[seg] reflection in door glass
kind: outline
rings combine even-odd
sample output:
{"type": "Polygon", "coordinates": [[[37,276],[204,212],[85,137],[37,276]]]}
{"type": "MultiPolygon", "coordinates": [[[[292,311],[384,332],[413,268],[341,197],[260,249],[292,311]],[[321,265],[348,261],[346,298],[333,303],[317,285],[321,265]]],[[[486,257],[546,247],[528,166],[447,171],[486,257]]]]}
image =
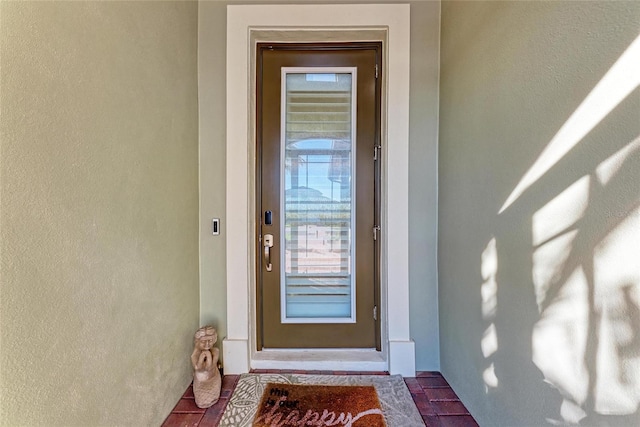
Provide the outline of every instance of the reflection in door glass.
{"type": "Polygon", "coordinates": [[[354,71],[336,73],[334,69],[329,73],[289,71],[285,68],[283,72],[283,127],[285,131],[283,137],[284,186],[282,195],[284,216],[283,245],[284,249],[283,290],[283,304],[286,308],[282,321],[297,321],[322,322],[349,321],[354,315],[354,284],[352,266],[354,255],[352,223],[354,211],[352,203],[353,149],[353,85],[354,71]]]}

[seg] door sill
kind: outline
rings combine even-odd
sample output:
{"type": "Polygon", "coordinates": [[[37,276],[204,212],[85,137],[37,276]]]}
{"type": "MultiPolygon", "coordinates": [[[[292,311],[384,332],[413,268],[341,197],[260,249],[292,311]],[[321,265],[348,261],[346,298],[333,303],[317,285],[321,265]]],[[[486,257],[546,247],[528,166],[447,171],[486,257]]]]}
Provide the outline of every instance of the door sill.
{"type": "Polygon", "coordinates": [[[388,363],[382,353],[373,349],[265,349],[253,353],[250,364],[252,369],[306,370],[351,371],[388,371],[388,363]]]}

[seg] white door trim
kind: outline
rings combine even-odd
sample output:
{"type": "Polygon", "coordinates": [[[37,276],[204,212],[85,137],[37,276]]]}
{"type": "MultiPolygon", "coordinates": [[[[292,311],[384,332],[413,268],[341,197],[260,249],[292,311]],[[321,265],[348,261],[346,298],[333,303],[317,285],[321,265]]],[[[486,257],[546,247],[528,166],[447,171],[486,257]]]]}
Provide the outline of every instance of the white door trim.
{"type": "Polygon", "coordinates": [[[224,373],[235,374],[247,372],[251,367],[280,366],[277,362],[291,364],[292,355],[296,360],[297,369],[330,369],[343,370],[367,361],[377,368],[387,368],[392,374],[415,375],[415,349],[409,333],[408,225],[409,65],[409,4],[345,5],[228,5],[227,10],[227,45],[226,204],[227,336],[223,341],[224,373]],[[383,351],[358,359],[358,351],[298,352],[265,353],[255,351],[255,329],[254,218],[254,165],[255,159],[253,122],[255,101],[252,56],[254,52],[251,31],[359,31],[368,30],[383,30],[386,34],[385,81],[383,85],[383,183],[382,230],[382,327],[383,351]]]}

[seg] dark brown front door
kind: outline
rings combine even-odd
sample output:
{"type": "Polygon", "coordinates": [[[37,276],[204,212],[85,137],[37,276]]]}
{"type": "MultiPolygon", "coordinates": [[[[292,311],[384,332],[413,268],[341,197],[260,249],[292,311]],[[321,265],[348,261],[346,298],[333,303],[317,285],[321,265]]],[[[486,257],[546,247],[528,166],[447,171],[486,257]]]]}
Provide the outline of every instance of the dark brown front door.
{"type": "Polygon", "coordinates": [[[379,348],[379,240],[376,235],[379,214],[378,189],[380,163],[377,154],[380,131],[380,77],[381,46],[378,42],[352,44],[259,44],[257,54],[257,217],[258,348],[379,348]]]}

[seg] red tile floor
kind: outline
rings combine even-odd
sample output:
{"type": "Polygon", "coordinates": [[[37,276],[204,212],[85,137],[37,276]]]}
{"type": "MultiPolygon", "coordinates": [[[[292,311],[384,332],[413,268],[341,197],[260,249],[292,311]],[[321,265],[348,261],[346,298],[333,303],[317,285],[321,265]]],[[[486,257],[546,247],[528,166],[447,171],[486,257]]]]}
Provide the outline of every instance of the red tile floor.
{"type": "MultiPolygon", "coordinates": [[[[416,376],[404,378],[405,382],[422,417],[427,427],[477,427],[478,425],[455,393],[444,378],[439,372],[418,372],[416,376]]],[[[207,409],[198,408],[195,404],[192,387],[189,387],[163,424],[163,427],[217,427],[239,377],[238,375],[225,375],[223,379],[220,399],[216,404],[207,409]]],[[[311,371],[253,370],[252,373],[280,373],[352,375],[389,375],[384,372],[311,371]]]]}

